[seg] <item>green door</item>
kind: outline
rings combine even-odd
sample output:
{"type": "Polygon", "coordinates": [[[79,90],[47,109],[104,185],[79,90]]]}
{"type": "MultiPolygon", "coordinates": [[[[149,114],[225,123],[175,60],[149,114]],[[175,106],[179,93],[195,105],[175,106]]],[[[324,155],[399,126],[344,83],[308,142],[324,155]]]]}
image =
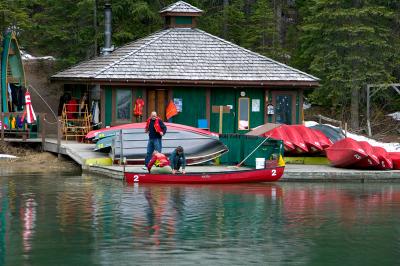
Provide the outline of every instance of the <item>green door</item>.
{"type": "Polygon", "coordinates": [[[233,107],[228,113],[223,113],[223,117],[222,132],[225,133],[235,133],[236,127],[236,113],[237,107],[236,90],[229,88],[217,88],[211,90],[211,102],[210,107],[211,117],[210,130],[214,132],[219,132],[219,113],[214,113],[212,109],[216,106],[220,106],[220,105],[233,107]]]}
{"type": "Polygon", "coordinates": [[[296,92],[288,91],[272,91],[272,102],[274,109],[273,122],[282,124],[286,124],[290,125],[292,124],[296,124],[296,92]]]}

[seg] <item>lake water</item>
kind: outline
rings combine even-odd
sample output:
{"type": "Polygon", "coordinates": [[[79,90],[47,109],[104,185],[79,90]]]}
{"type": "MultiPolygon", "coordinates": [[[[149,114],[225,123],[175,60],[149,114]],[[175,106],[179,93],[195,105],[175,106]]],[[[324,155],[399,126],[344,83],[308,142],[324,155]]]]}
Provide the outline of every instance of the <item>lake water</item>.
{"type": "Polygon", "coordinates": [[[6,175],[0,176],[0,265],[198,265],[400,265],[400,184],[382,183],[378,184],[288,183],[197,186],[191,185],[151,185],[127,186],[120,181],[88,175],[58,174],[40,174],[6,175]]]}

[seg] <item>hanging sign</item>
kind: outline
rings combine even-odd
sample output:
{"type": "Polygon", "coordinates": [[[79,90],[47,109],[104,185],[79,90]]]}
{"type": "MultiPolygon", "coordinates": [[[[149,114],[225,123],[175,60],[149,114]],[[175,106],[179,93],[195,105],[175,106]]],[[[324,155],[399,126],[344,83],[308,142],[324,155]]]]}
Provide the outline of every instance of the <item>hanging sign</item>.
{"type": "Polygon", "coordinates": [[[260,112],[260,99],[252,99],[252,112],[260,112]]]}
{"type": "Polygon", "coordinates": [[[182,98],[174,98],[173,101],[175,105],[178,112],[182,112],[182,98]]]}

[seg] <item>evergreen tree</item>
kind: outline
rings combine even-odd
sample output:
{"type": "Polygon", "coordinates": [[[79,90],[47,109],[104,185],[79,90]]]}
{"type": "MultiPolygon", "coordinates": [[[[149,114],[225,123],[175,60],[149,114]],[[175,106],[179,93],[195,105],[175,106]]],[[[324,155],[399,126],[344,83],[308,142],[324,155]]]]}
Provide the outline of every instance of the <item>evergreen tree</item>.
{"type": "Polygon", "coordinates": [[[250,22],[246,34],[246,38],[244,44],[247,48],[264,55],[273,57],[276,50],[278,44],[277,39],[276,29],[274,21],[274,13],[269,1],[257,1],[253,7],[252,6],[253,11],[249,18],[250,22]]]}
{"type": "Polygon", "coordinates": [[[352,128],[356,129],[359,125],[359,112],[358,107],[360,91],[369,83],[383,83],[391,80],[394,67],[392,59],[395,53],[392,44],[391,27],[393,19],[393,13],[386,5],[381,5],[375,1],[347,0],[314,0],[307,3],[307,15],[302,26],[301,49],[301,59],[309,63],[309,70],[321,79],[322,86],[314,92],[313,99],[319,103],[330,104],[336,107],[348,106],[351,101],[352,128]]]}

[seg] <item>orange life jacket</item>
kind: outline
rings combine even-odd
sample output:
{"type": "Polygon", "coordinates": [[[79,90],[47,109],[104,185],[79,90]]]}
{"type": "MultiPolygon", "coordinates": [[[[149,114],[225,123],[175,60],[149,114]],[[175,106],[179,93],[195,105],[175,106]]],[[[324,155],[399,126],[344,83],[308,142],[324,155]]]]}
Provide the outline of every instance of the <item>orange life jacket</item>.
{"type": "Polygon", "coordinates": [[[135,102],[134,111],[134,115],[137,116],[142,116],[143,114],[144,100],[141,98],[137,98],[135,102]]]}
{"type": "MultiPolygon", "coordinates": [[[[160,125],[159,120],[160,122],[160,118],[156,117],[154,124],[154,127],[157,133],[161,133],[163,132],[160,125]]],[[[151,119],[151,117],[147,119],[146,123],[146,127],[145,129],[147,133],[149,130],[149,126],[151,119]]]]}

